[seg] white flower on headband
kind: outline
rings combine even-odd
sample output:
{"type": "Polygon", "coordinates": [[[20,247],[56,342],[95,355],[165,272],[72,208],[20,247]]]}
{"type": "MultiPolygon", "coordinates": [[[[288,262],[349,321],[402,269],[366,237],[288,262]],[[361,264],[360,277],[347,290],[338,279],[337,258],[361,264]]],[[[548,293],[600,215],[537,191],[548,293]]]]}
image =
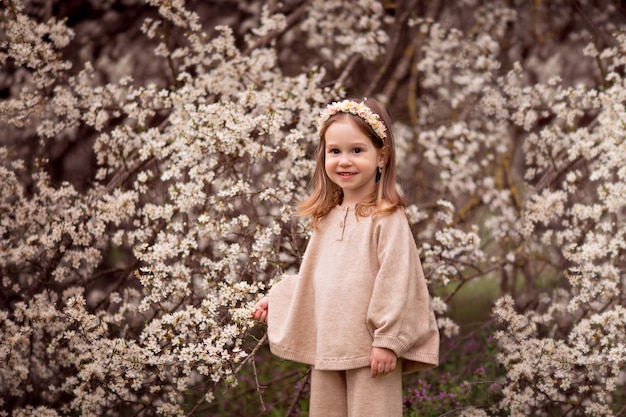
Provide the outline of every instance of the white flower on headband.
{"type": "Polygon", "coordinates": [[[344,100],[339,102],[334,102],[326,106],[326,108],[321,111],[319,120],[318,121],[318,133],[320,132],[323,125],[330,117],[340,112],[353,114],[364,120],[374,131],[380,139],[384,141],[387,137],[386,131],[386,127],[380,118],[378,114],[374,113],[371,109],[362,102],[357,102],[350,100],[344,100]]]}

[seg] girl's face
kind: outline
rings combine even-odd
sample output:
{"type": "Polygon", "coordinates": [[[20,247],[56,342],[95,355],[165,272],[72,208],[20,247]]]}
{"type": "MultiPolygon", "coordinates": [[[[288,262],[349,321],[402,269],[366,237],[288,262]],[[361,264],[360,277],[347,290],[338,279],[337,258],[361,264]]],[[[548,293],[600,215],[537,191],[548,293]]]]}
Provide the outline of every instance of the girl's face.
{"type": "Polygon", "coordinates": [[[325,170],[330,180],[342,189],[344,195],[343,204],[356,204],[370,195],[375,189],[375,181],[378,168],[384,165],[383,152],[375,147],[368,136],[363,133],[351,119],[351,117],[344,117],[332,123],[327,129],[324,136],[325,142],[325,170]]]}

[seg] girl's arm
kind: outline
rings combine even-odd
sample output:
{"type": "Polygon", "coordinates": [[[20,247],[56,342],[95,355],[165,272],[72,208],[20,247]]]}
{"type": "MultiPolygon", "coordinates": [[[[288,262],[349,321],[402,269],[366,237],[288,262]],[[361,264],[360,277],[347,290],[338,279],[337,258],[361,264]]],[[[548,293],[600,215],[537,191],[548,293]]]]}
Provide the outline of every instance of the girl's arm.
{"type": "Polygon", "coordinates": [[[377,251],[379,266],[367,312],[367,322],[374,335],[373,347],[391,349],[399,358],[418,340],[429,332],[430,300],[415,241],[404,213],[397,212],[381,217],[376,227],[377,251]]]}
{"type": "Polygon", "coordinates": [[[262,322],[266,322],[268,313],[269,305],[269,297],[265,296],[258,301],[255,305],[253,312],[253,317],[254,319],[262,322]]]}

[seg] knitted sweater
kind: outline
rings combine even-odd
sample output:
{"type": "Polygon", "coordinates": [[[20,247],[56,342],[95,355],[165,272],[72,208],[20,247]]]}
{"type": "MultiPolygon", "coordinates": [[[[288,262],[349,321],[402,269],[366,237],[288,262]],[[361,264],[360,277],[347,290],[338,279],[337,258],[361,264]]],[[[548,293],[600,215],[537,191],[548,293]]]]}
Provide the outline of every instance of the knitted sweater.
{"type": "Polygon", "coordinates": [[[337,206],[321,221],[310,238],[298,275],[285,277],[272,288],[269,294],[268,333],[271,352],[282,358],[311,365],[320,370],[344,370],[369,366],[369,356],[372,347],[388,348],[402,360],[404,373],[437,366],[439,353],[439,333],[414,239],[403,210],[399,209],[390,214],[364,217],[355,215],[354,207],[337,206]]]}

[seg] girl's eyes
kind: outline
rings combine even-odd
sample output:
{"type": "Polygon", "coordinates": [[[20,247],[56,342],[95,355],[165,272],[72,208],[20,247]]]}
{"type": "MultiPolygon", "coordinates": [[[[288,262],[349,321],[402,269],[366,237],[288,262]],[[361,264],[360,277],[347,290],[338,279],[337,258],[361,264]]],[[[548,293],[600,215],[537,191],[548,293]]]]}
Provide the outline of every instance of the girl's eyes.
{"type": "MultiPolygon", "coordinates": [[[[341,151],[338,149],[331,149],[330,148],[329,153],[334,154],[339,154],[341,151]]],[[[358,154],[362,152],[362,148],[355,148],[351,151],[358,154]]]]}

